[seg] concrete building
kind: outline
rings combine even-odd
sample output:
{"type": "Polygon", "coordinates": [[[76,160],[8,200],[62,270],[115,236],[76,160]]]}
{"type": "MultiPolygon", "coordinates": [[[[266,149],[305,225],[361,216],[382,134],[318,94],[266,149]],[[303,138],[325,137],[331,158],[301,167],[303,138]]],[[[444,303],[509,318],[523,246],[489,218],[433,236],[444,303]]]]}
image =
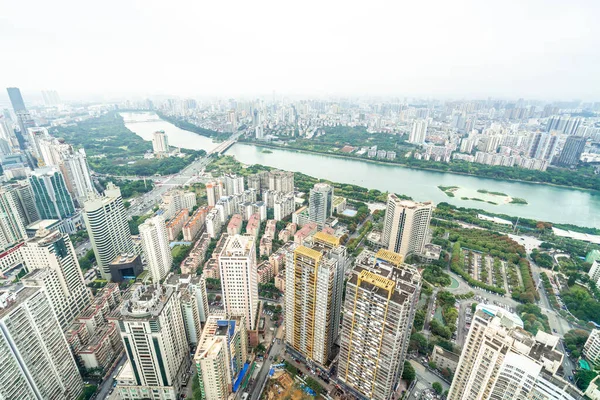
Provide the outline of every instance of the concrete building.
{"type": "Polygon", "coordinates": [[[203,229],[205,224],[206,218],[208,211],[208,207],[203,206],[197,209],[183,227],[183,236],[185,241],[193,241],[196,237],[203,229]]]}
{"type": "Polygon", "coordinates": [[[39,214],[36,207],[34,194],[30,182],[27,180],[22,180],[15,183],[10,186],[10,192],[12,195],[19,214],[25,225],[28,225],[37,221],[40,220],[39,214]]]}
{"type": "Polygon", "coordinates": [[[118,284],[109,282],[105,287],[101,289],[87,308],[81,312],[65,333],[67,341],[80,364],[87,369],[101,368],[107,371],[122,351],[123,347],[116,322],[108,319],[111,312],[121,305],[121,296],[118,284]]]}
{"type": "Polygon", "coordinates": [[[323,228],[327,219],[331,217],[333,210],[333,186],[323,183],[318,183],[310,190],[309,205],[309,220],[316,223],[319,229],[323,228]]]}
{"type": "Polygon", "coordinates": [[[555,154],[559,139],[559,135],[555,133],[535,132],[531,137],[529,148],[527,153],[530,158],[544,160],[551,162],[555,154]]]}
{"type": "Polygon", "coordinates": [[[61,327],[51,306],[46,291],[40,288],[26,287],[16,292],[0,291],[0,383],[0,399],[25,399],[76,400],[83,393],[83,382],[75,361],[63,334],[61,327]]]}
{"type": "Polygon", "coordinates": [[[274,210],[274,218],[276,221],[280,221],[292,214],[295,210],[295,198],[293,192],[291,192],[284,194],[282,193],[275,197],[273,206],[274,210]]]}
{"type": "Polygon", "coordinates": [[[228,400],[231,394],[237,391],[248,370],[247,356],[248,350],[246,323],[243,316],[232,317],[228,318],[224,315],[212,315],[208,318],[194,357],[200,384],[201,394],[201,399],[212,400],[228,400]]]}
{"type": "Polygon", "coordinates": [[[227,229],[227,234],[231,236],[236,235],[238,235],[242,233],[242,228],[243,220],[241,215],[239,214],[234,214],[231,218],[228,224],[227,229]]]}
{"type": "Polygon", "coordinates": [[[86,154],[84,149],[74,150],[71,145],[62,145],[59,154],[59,167],[64,177],[68,189],[72,196],[81,207],[87,199],[90,193],[95,193],[96,189],[92,180],[89,166],[87,160],[86,154]]]}
{"type": "Polygon", "coordinates": [[[428,121],[423,119],[424,120],[418,120],[413,123],[412,129],[409,138],[408,142],[416,144],[424,144],[426,137],[428,125],[428,121]]]}
{"type": "Polygon", "coordinates": [[[26,286],[42,287],[46,289],[48,297],[62,329],[66,330],[74,320],[91,302],[91,293],[87,287],[73,246],[67,234],[63,234],[57,231],[49,231],[40,229],[34,238],[29,239],[20,249],[24,263],[29,273],[22,278],[22,283],[26,286]]]}
{"type": "Polygon", "coordinates": [[[398,381],[401,377],[422,282],[418,270],[409,264],[400,264],[401,256],[381,249],[377,254],[368,258],[362,257],[353,270],[346,287],[346,294],[343,312],[344,316],[338,365],[338,378],[358,399],[388,400],[393,398],[398,381]]]}
{"type": "Polygon", "coordinates": [[[225,194],[229,196],[236,195],[243,193],[245,189],[244,186],[244,177],[233,174],[226,174],[222,177],[224,188],[225,194]]]}
{"type": "Polygon", "coordinates": [[[460,357],[460,355],[449,351],[437,345],[434,345],[431,357],[431,361],[435,364],[437,369],[441,371],[441,370],[448,369],[453,374],[455,373],[460,357]]]}
{"type": "Polygon", "coordinates": [[[178,189],[174,189],[169,191],[161,196],[162,205],[166,207],[172,215],[174,215],[183,209],[192,210],[197,204],[197,200],[195,192],[186,192],[182,190],[178,189]]]}
{"type": "Polygon", "coordinates": [[[75,212],[74,204],[62,174],[58,169],[52,168],[40,168],[33,171],[29,181],[33,190],[36,207],[41,219],[64,219],[72,216],[75,212]]]}
{"type": "Polygon", "coordinates": [[[251,235],[257,239],[259,234],[261,221],[260,219],[260,215],[257,213],[251,215],[246,226],[246,233],[247,235],[251,235]]]}
{"type": "Polygon", "coordinates": [[[222,224],[219,211],[215,208],[214,208],[208,212],[206,218],[206,231],[211,238],[217,238],[220,233],[222,228],[222,224]]]}
{"type": "Polygon", "coordinates": [[[579,136],[569,136],[566,140],[565,144],[558,158],[557,163],[559,165],[568,167],[570,166],[577,165],[584,150],[586,144],[587,138],[579,136]]]}
{"type": "Polygon", "coordinates": [[[590,334],[585,344],[584,343],[583,353],[582,353],[585,358],[595,365],[600,365],[600,329],[594,329],[590,334]]]}
{"type": "Polygon", "coordinates": [[[84,204],[84,211],[83,216],[95,256],[102,278],[109,280],[111,279],[109,264],[120,254],[134,252],[134,247],[120,190],[115,184],[109,183],[102,197],[94,195],[89,197],[84,204]]]}
{"type": "Polygon", "coordinates": [[[222,248],[218,255],[218,261],[220,273],[224,308],[227,314],[233,316],[243,315],[248,331],[256,331],[257,315],[259,305],[256,254],[256,239],[249,235],[235,235],[226,237],[222,248]]]}
{"type": "Polygon", "coordinates": [[[273,170],[268,172],[268,189],[273,190],[284,193],[294,192],[294,173],[289,171],[273,170]]]}
{"type": "Polygon", "coordinates": [[[147,268],[151,275],[154,282],[158,282],[167,276],[172,266],[173,260],[169,243],[165,221],[161,216],[148,218],[144,223],[139,226],[139,230],[142,243],[143,250],[147,264],[147,268]]]}
{"type": "Polygon", "coordinates": [[[120,283],[125,280],[130,280],[135,278],[143,272],[143,263],[140,254],[132,253],[124,253],[117,256],[113,261],[109,263],[108,268],[112,281],[120,283]]]}
{"type": "Polygon", "coordinates": [[[207,198],[208,206],[210,207],[214,207],[219,199],[224,195],[224,190],[222,181],[218,180],[219,181],[211,181],[206,183],[207,198]]]}
{"type": "Polygon", "coordinates": [[[158,157],[163,157],[168,155],[169,151],[168,138],[167,134],[163,131],[157,131],[153,133],[152,143],[154,154],[158,157]]]}
{"type": "Polygon", "coordinates": [[[286,274],[285,316],[286,336],[286,344],[291,351],[322,366],[328,365],[332,347],[338,335],[344,272],[346,263],[346,247],[339,245],[339,238],[321,233],[317,233],[311,246],[298,245],[293,252],[289,252],[285,270],[286,274]]]}
{"type": "Polygon", "coordinates": [[[597,286],[600,281],[600,264],[597,260],[593,260],[590,269],[588,273],[590,280],[596,283],[597,286]]]}
{"type": "Polygon", "coordinates": [[[0,190],[0,251],[3,251],[24,240],[27,236],[25,228],[25,222],[19,212],[17,195],[15,190],[11,188],[3,187],[0,190]]]}
{"type": "MultiPolygon", "coordinates": [[[[201,323],[199,305],[196,296],[196,290],[195,285],[190,284],[192,279],[191,275],[186,274],[182,275],[170,274],[165,281],[165,286],[171,287],[175,289],[179,298],[180,307],[187,339],[190,348],[195,348],[200,338],[201,332],[201,323]]],[[[206,292],[202,295],[206,299],[206,292]]]]}
{"type": "Polygon", "coordinates": [[[167,233],[169,241],[176,241],[184,226],[189,218],[189,210],[184,208],[177,213],[166,225],[167,233]]]}
{"type": "Polygon", "coordinates": [[[410,254],[418,254],[423,253],[433,209],[433,203],[429,202],[420,203],[409,200],[403,200],[399,198],[394,194],[389,194],[385,216],[382,243],[389,251],[397,253],[404,257],[410,254]]]}
{"type": "Polygon", "coordinates": [[[189,351],[179,297],[175,289],[156,284],[151,286],[139,285],[132,287],[132,297],[124,301],[117,315],[117,319],[128,360],[117,377],[117,388],[120,398],[124,400],[146,398],[161,400],[174,400],[179,398],[184,383],[185,373],[190,369],[189,351]]]}
{"type": "Polygon", "coordinates": [[[560,338],[540,331],[535,336],[524,330],[522,321],[518,316],[496,306],[480,304],[475,312],[448,396],[448,400],[490,398],[525,398],[551,400],[573,400],[581,398],[583,393],[556,374],[562,363],[564,356],[556,347],[560,338]]]}

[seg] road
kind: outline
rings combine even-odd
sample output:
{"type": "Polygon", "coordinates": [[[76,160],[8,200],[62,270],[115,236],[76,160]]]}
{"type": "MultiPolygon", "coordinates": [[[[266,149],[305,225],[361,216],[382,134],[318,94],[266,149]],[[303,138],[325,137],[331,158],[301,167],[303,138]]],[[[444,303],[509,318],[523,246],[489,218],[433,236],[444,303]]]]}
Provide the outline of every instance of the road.
{"type": "MultiPolygon", "coordinates": [[[[97,394],[97,399],[101,400],[106,399],[109,394],[109,392],[113,387],[113,380],[114,372],[124,364],[127,358],[123,353],[123,355],[113,370],[108,376],[108,377],[99,387],[97,394]]],[[[116,396],[116,392],[117,391],[113,392],[113,396],[116,396]]]]}
{"type": "Polygon", "coordinates": [[[250,400],[258,400],[260,397],[264,383],[268,377],[268,373],[271,367],[274,362],[270,359],[271,355],[277,362],[281,358],[281,354],[285,346],[282,339],[279,343],[279,341],[275,340],[268,354],[264,356],[264,361],[255,381],[249,389],[250,396],[250,400]]]}
{"type": "Polygon", "coordinates": [[[209,178],[203,178],[198,175],[212,160],[210,157],[200,157],[178,173],[167,177],[155,178],[159,181],[152,190],[136,198],[136,203],[127,209],[127,213],[129,217],[136,215],[143,215],[151,211],[160,201],[162,195],[169,190],[176,187],[188,185],[195,182],[203,181],[207,181],[209,178]]]}

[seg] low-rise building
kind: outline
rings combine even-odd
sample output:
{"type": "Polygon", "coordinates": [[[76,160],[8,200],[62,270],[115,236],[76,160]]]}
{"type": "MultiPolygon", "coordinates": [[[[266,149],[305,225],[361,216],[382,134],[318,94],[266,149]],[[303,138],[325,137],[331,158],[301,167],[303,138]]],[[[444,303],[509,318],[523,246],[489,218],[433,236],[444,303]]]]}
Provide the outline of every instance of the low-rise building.
{"type": "Polygon", "coordinates": [[[197,270],[202,264],[205,260],[207,250],[210,243],[211,239],[208,233],[203,233],[199,239],[196,242],[193,248],[188,255],[182,262],[180,266],[182,274],[195,274],[197,270]]]}
{"type": "Polygon", "coordinates": [[[298,244],[299,245],[303,245],[305,240],[309,238],[317,232],[318,228],[317,229],[317,224],[313,222],[308,222],[299,230],[294,234],[294,243],[298,244]]]}
{"type": "Polygon", "coordinates": [[[268,260],[260,263],[257,267],[257,269],[258,283],[263,284],[269,283],[274,276],[273,271],[273,266],[268,260]]]}
{"type": "Polygon", "coordinates": [[[431,361],[435,363],[436,367],[439,371],[446,369],[450,370],[452,374],[455,372],[460,358],[460,355],[449,351],[439,346],[434,345],[433,351],[431,357],[431,361]]]}
{"type": "Polygon", "coordinates": [[[105,371],[110,367],[121,353],[123,348],[116,322],[108,320],[109,314],[121,304],[121,294],[117,283],[108,283],[104,288],[100,290],[93,300],[92,304],[82,311],[64,334],[75,356],[83,367],[87,369],[99,368],[105,371]]]}
{"type": "Polygon", "coordinates": [[[177,240],[178,235],[182,232],[183,227],[189,218],[189,210],[184,208],[177,212],[175,216],[166,224],[167,232],[169,241],[173,241],[177,240]]]}
{"type": "Polygon", "coordinates": [[[227,233],[228,235],[232,235],[241,234],[243,221],[242,215],[238,214],[234,214],[231,218],[227,227],[227,233]]]}
{"type": "Polygon", "coordinates": [[[209,208],[205,206],[197,209],[183,227],[183,233],[185,241],[193,241],[197,235],[201,232],[205,224],[206,218],[209,208]]]}
{"type": "Polygon", "coordinates": [[[121,282],[124,280],[134,279],[143,272],[143,263],[140,255],[135,253],[119,254],[113,261],[109,263],[108,268],[111,274],[112,281],[117,282],[121,282]]]}
{"type": "Polygon", "coordinates": [[[283,293],[285,293],[285,274],[283,271],[274,277],[275,287],[283,293]]]}
{"type": "Polygon", "coordinates": [[[261,222],[259,214],[255,213],[256,214],[252,214],[252,215],[248,221],[246,228],[246,234],[252,235],[256,238],[258,238],[258,235],[260,230],[260,226],[261,222]]]}

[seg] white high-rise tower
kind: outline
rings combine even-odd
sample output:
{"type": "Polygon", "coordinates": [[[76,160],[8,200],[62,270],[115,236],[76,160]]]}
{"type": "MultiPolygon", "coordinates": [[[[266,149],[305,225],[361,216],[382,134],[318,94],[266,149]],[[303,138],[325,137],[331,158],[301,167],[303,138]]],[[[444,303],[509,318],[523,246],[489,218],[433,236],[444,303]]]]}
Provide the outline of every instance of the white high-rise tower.
{"type": "Polygon", "coordinates": [[[164,218],[159,216],[148,219],[139,227],[139,230],[143,249],[150,273],[156,283],[166,277],[171,268],[173,260],[169,244],[168,236],[164,218]]]}

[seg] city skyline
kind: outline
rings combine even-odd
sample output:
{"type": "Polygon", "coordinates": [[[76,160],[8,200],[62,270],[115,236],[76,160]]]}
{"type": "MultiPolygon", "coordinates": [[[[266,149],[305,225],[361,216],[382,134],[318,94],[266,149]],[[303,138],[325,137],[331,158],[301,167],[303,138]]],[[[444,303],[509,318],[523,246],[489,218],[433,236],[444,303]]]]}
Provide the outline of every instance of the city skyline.
{"type": "Polygon", "coordinates": [[[107,97],[168,93],[181,96],[252,96],[276,93],[314,96],[337,95],[452,97],[498,97],[593,100],[599,95],[600,83],[594,71],[597,64],[598,28],[592,19],[600,6],[590,1],[577,1],[565,10],[561,3],[553,1],[507,2],[495,5],[466,1],[460,3],[343,5],[336,3],[298,9],[275,3],[238,3],[233,5],[181,3],[177,5],[122,3],[90,9],[69,1],[48,4],[7,4],[2,20],[5,55],[23,61],[18,63],[5,62],[4,87],[19,86],[26,93],[56,90],[65,100],[95,93],[107,97]],[[53,59],[42,71],[37,67],[39,59],[53,59]],[[227,29],[222,29],[221,19],[214,16],[227,16],[227,29]],[[30,22],[22,26],[20,17],[26,13],[30,22]],[[53,19],[52,27],[44,22],[53,19]]]}

